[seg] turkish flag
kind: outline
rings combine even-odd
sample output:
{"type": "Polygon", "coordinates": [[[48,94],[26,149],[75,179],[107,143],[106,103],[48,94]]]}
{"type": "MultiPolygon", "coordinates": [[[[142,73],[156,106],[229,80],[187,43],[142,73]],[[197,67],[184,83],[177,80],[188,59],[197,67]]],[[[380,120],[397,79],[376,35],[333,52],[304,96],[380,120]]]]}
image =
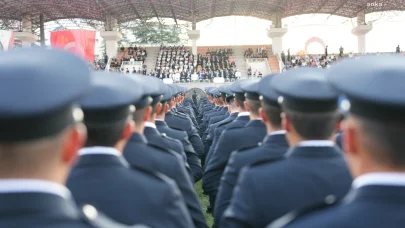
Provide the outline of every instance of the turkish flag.
{"type": "Polygon", "coordinates": [[[94,61],[94,54],[96,33],[95,31],[81,30],[64,30],[58,31],[51,32],[51,46],[54,48],[60,48],[76,54],[82,57],[88,61],[94,61]]]}

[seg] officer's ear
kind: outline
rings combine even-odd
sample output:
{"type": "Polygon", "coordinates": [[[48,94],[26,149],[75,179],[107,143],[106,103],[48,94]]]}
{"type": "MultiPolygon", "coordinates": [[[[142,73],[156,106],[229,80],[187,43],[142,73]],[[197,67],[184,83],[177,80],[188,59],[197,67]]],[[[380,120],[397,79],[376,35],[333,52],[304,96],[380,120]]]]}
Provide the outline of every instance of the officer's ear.
{"type": "Polygon", "coordinates": [[[134,129],[135,129],[135,122],[131,119],[129,119],[125,125],[124,129],[122,133],[121,139],[123,140],[127,140],[132,134],[134,129]]]}
{"type": "Polygon", "coordinates": [[[150,117],[151,116],[152,108],[151,106],[147,106],[145,109],[144,116],[143,115],[143,120],[144,122],[148,121],[148,120],[150,117]]]}
{"type": "Polygon", "coordinates": [[[244,100],[243,104],[246,111],[250,112],[251,111],[246,100],[245,102],[244,100]]]}
{"type": "Polygon", "coordinates": [[[167,113],[168,112],[170,108],[169,104],[165,104],[164,109],[164,113],[167,113]]]}
{"type": "Polygon", "coordinates": [[[285,112],[282,112],[281,114],[282,124],[282,128],[288,132],[291,132],[292,130],[291,122],[288,116],[285,112]]]}
{"type": "Polygon", "coordinates": [[[265,113],[263,109],[264,108],[259,108],[259,114],[261,118],[264,123],[268,123],[268,118],[265,113]]]}
{"type": "Polygon", "coordinates": [[[343,148],[344,152],[348,154],[349,156],[358,154],[359,144],[360,138],[359,138],[361,134],[360,130],[352,118],[349,117],[342,125],[344,134],[342,134],[343,144],[343,148]]]}
{"type": "Polygon", "coordinates": [[[156,106],[156,110],[155,113],[157,114],[161,113],[162,108],[162,104],[160,103],[159,102],[156,106]]]}
{"type": "Polygon", "coordinates": [[[65,136],[63,142],[63,153],[62,158],[63,162],[69,164],[73,162],[76,157],[77,153],[77,151],[83,147],[87,138],[87,130],[84,124],[80,123],[79,123],[72,127],[68,128],[66,131],[65,136]]]}

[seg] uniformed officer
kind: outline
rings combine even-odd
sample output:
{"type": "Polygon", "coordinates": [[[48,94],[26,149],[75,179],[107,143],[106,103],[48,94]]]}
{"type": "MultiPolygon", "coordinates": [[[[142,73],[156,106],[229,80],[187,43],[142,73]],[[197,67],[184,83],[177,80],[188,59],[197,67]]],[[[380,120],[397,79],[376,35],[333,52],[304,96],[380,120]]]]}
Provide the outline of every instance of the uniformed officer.
{"type": "MultiPolygon", "coordinates": [[[[221,97],[226,108],[226,113],[216,116],[212,116],[209,120],[208,124],[208,128],[213,124],[225,119],[229,116],[229,107],[228,109],[229,104],[226,101],[226,97],[230,95],[229,93],[231,85],[224,85],[226,86],[219,87],[218,90],[221,94],[221,97]]],[[[206,131],[204,135],[208,132],[206,131]]]]}
{"type": "MultiPolygon", "coordinates": [[[[186,93],[186,88],[173,85],[170,86],[170,87],[175,95],[174,99],[175,98],[179,98],[179,100],[175,99],[172,101],[174,101],[173,105],[169,106],[172,108],[169,110],[178,110],[174,113],[186,120],[182,120],[182,123],[185,122],[185,125],[189,125],[191,119],[192,123],[191,130],[189,136],[189,140],[198,156],[200,157],[203,155],[204,151],[204,147],[201,138],[197,137],[195,135],[197,131],[198,132],[197,126],[198,127],[197,121],[195,120],[195,116],[193,113],[193,108],[190,107],[185,104],[181,106],[179,106],[183,103],[187,103],[188,102],[183,102],[184,98],[184,96],[186,93]],[[181,89],[184,92],[180,92],[181,89]],[[183,110],[184,112],[180,111],[183,110]]],[[[175,126],[172,124],[171,128],[173,128],[184,131],[187,133],[186,129],[181,127],[175,126]]]]}
{"type": "MultiPolygon", "coordinates": [[[[353,178],[352,190],[344,200],[338,204],[329,204],[323,200],[313,209],[314,213],[299,219],[286,227],[305,227],[318,228],[322,227],[335,228],[346,228],[363,227],[372,228],[383,227],[396,228],[403,227],[405,220],[402,212],[405,211],[405,161],[403,153],[405,149],[403,137],[405,133],[405,98],[403,94],[405,67],[403,57],[391,56],[372,56],[353,61],[344,62],[332,68],[328,74],[330,81],[337,90],[345,94],[350,103],[350,109],[344,127],[344,141],[346,158],[353,178]],[[316,214],[316,209],[325,209],[316,214]]],[[[291,214],[293,218],[300,213],[291,214]]]]}
{"type": "Polygon", "coordinates": [[[187,117],[191,119],[194,126],[195,127],[199,126],[198,125],[195,115],[193,106],[194,104],[190,98],[186,98],[187,94],[187,88],[183,87],[180,87],[181,91],[179,98],[179,101],[176,107],[177,111],[181,113],[186,115],[187,117]]]}
{"type": "Polygon", "coordinates": [[[186,203],[187,208],[190,214],[195,227],[207,227],[207,225],[203,214],[192,182],[186,170],[186,165],[183,157],[177,153],[166,149],[159,145],[147,141],[143,134],[145,121],[149,118],[152,108],[150,105],[152,100],[149,94],[154,94],[156,90],[159,90],[159,84],[155,81],[149,80],[150,78],[135,76],[137,77],[132,78],[142,85],[144,93],[143,99],[135,103],[136,110],[133,115],[133,119],[136,124],[133,132],[124,149],[124,158],[132,165],[139,166],[148,169],[152,169],[166,175],[174,180],[178,186],[186,203]]]}
{"type": "MultiPolygon", "coordinates": [[[[215,202],[217,191],[222,173],[217,172],[218,168],[217,167],[218,162],[224,163],[224,159],[218,158],[222,155],[220,151],[222,146],[221,147],[217,147],[219,140],[226,129],[237,127],[242,127],[248,123],[250,118],[250,113],[245,110],[244,103],[245,99],[244,92],[241,88],[241,84],[247,81],[238,81],[232,84],[231,89],[235,97],[234,101],[236,105],[239,109],[238,117],[233,121],[228,124],[224,124],[219,126],[216,130],[216,135],[214,136],[214,140],[209,152],[206,158],[206,162],[204,170],[203,183],[203,187],[204,193],[210,195],[210,203],[213,208],[215,208],[215,202]]],[[[224,169],[226,165],[226,160],[224,165],[224,169]]]]}
{"type": "Polygon", "coordinates": [[[228,107],[225,101],[225,97],[221,91],[224,91],[225,87],[224,89],[225,86],[221,86],[212,90],[213,94],[217,101],[217,110],[214,109],[212,112],[208,111],[205,115],[204,117],[205,119],[204,127],[206,130],[208,126],[209,127],[210,120],[215,117],[220,116],[222,116],[228,113],[228,107]]]}
{"type": "Polygon", "coordinates": [[[191,170],[192,175],[194,182],[198,182],[202,177],[202,169],[200,160],[194,149],[188,139],[188,134],[184,131],[169,128],[165,121],[164,122],[166,112],[168,112],[172,98],[173,94],[170,86],[163,86],[167,89],[161,91],[165,92],[164,93],[162,98],[159,104],[159,108],[156,109],[156,114],[155,125],[158,131],[166,136],[179,140],[182,144],[183,147],[186,154],[186,160],[191,170]]]}
{"type": "Polygon", "coordinates": [[[103,216],[93,206],[87,205],[83,206],[83,211],[79,210],[72,200],[71,193],[64,185],[77,151],[83,144],[86,134],[85,126],[81,123],[83,114],[75,105],[90,88],[90,72],[87,64],[76,56],[65,52],[56,50],[33,49],[31,50],[20,50],[0,54],[0,171],[0,227],[40,227],[49,228],[64,227],[68,228],[87,227],[122,227],[103,216]]]}
{"type": "Polygon", "coordinates": [[[207,95],[207,99],[202,99],[200,105],[199,109],[199,113],[197,117],[197,122],[200,123],[201,123],[203,116],[204,113],[210,110],[215,107],[215,104],[213,103],[211,93],[210,95],[209,90],[213,87],[209,87],[205,89],[205,91],[207,95]]]}
{"type": "Polygon", "coordinates": [[[241,172],[231,203],[222,218],[221,227],[264,227],[272,221],[292,210],[302,208],[324,199],[333,200],[341,198],[348,192],[352,179],[340,150],[333,141],[336,127],[339,117],[337,109],[337,93],[328,83],[323,70],[303,68],[276,75],[271,81],[271,88],[281,94],[279,101],[282,105],[283,110],[282,123],[291,149],[287,153],[285,159],[275,162],[271,159],[267,161],[262,161],[241,172]]]}
{"type": "Polygon", "coordinates": [[[207,135],[204,141],[205,150],[205,154],[208,155],[216,136],[220,134],[225,126],[230,123],[237,118],[237,117],[239,113],[239,109],[236,103],[234,97],[234,93],[230,90],[230,86],[225,88],[227,94],[226,99],[226,101],[228,105],[229,113],[230,113],[228,117],[216,123],[211,125],[207,130],[207,135]]]}
{"type": "Polygon", "coordinates": [[[162,174],[133,166],[131,171],[129,164],[121,157],[123,148],[127,140],[132,134],[133,126],[132,113],[134,108],[132,104],[142,98],[142,87],[129,77],[121,75],[112,75],[105,73],[94,73],[92,79],[92,87],[90,92],[81,100],[80,105],[84,113],[84,122],[87,128],[88,135],[86,145],[78,152],[79,158],[70,174],[66,186],[71,190],[76,202],[80,204],[92,204],[109,216],[119,222],[129,225],[140,223],[153,227],[193,227],[192,222],[183,198],[174,181],[162,174]]]}
{"type": "MultiPolygon", "coordinates": [[[[200,158],[203,154],[202,153],[204,147],[197,129],[194,127],[192,121],[188,118],[180,115],[176,113],[173,109],[175,103],[174,103],[170,110],[166,113],[165,117],[165,121],[168,125],[171,128],[184,131],[187,132],[188,138],[194,149],[200,158]]],[[[178,91],[175,87],[173,91],[178,91]]],[[[176,92],[176,97],[178,94],[178,92],[176,92]]]]}
{"type": "MultiPolygon", "coordinates": [[[[217,147],[217,153],[214,154],[212,158],[214,162],[213,163],[212,173],[216,173],[215,179],[222,178],[221,185],[218,184],[219,189],[215,205],[215,225],[219,224],[221,218],[223,213],[229,204],[232,194],[233,188],[236,183],[236,179],[240,169],[239,166],[237,173],[232,173],[232,177],[227,176],[227,172],[223,177],[224,170],[230,170],[235,171],[232,163],[231,167],[227,167],[228,161],[233,151],[245,148],[257,147],[258,144],[265,138],[267,129],[260,116],[259,109],[261,109],[261,105],[259,89],[259,84],[260,80],[251,80],[241,84],[241,88],[245,93],[245,107],[250,113],[250,121],[244,126],[229,128],[224,131],[221,135],[217,147]],[[232,181],[231,187],[229,187],[229,181],[232,181]],[[222,183],[226,184],[223,189],[222,183]]],[[[268,76],[261,80],[268,84],[265,93],[269,93],[269,80],[274,76],[268,76]]],[[[240,161],[243,163],[249,161],[249,159],[240,161]]],[[[276,118],[280,119],[280,113],[278,112],[278,117],[276,118]]],[[[258,158],[256,154],[254,159],[258,158]]]]}
{"type": "MultiPolygon", "coordinates": [[[[241,88],[241,84],[247,82],[247,80],[239,80],[241,81],[234,82],[231,87],[231,90],[234,94],[234,100],[232,104],[237,107],[232,108],[237,110],[237,116],[235,119],[231,118],[226,121],[221,121],[214,131],[212,144],[206,158],[206,165],[207,166],[209,161],[211,157],[215,152],[218,141],[223,131],[230,127],[234,127],[243,126],[249,122],[250,118],[250,114],[244,106],[245,99],[244,92],[241,88]]],[[[206,168],[205,166],[204,170],[206,173],[206,168]]]]}
{"type": "Polygon", "coordinates": [[[208,122],[211,116],[216,116],[225,114],[227,110],[224,109],[224,105],[221,99],[221,94],[217,88],[213,88],[209,90],[209,93],[212,95],[215,106],[213,109],[206,111],[203,115],[203,117],[201,123],[199,127],[199,132],[201,136],[203,135],[208,126],[208,122]]]}
{"type": "MultiPolygon", "coordinates": [[[[182,144],[179,140],[168,137],[166,134],[161,134],[157,129],[155,123],[156,113],[161,111],[161,107],[160,102],[162,95],[166,89],[165,84],[160,80],[156,78],[155,83],[156,87],[151,90],[144,92],[152,98],[152,103],[150,104],[151,110],[150,114],[146,118],[144,132],[144,134],[148,142],[152,144],[161,146],[179,154],[182,157],[186,158],[186,154],[184,148],[182,144]]],[[[152,83],[151,81],[148,82],[152,83]]]]}

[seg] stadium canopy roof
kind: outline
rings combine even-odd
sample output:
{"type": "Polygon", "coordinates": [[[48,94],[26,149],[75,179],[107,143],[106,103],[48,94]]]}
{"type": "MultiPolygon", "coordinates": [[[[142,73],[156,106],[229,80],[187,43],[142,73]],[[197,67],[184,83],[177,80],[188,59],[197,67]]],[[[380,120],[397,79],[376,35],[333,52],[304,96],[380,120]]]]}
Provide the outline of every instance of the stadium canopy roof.
{"type": "Polygon", "coordinates": [[[28,14],[33,16],[34,23],[39,23],[39,14],[43,13],[45,22],[59,19],[76,18],[80,18],[104,21],[106,13],[114,16],[120,23],[130,21],[137,19],[157,18],[172,18],[177,21],[178,20],[193,21],[193,14],[196,22],[217,17],[236,15],[241,16],[251,16],[263,19],[271,20],[272,16],[277,12],[281,13],[282,17],[294,16],[294,15],[318,13],[335,15],[352,18],[360,12],[364,10],[366,13],[395,10],[405,10],[405,5],[402,0],[289,0],[0,0],[0,19],[5,19],[20,20],[28,14]],[[376,3],[372,7],[371,3],[376,3]]]}

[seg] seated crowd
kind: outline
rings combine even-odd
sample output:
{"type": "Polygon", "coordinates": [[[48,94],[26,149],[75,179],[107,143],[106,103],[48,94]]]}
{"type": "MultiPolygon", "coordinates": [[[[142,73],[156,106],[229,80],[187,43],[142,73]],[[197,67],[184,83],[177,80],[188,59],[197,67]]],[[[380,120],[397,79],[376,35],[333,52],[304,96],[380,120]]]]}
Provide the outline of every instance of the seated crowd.
{"type": "MultiPolygon", "coordinates": [[[[118,58],[114,57],[115,58],[111,58],[110,66],[110,70],[115,71],[119,71],[123,72],[130,71],[129,69],[121,69],[123,62],[128,61],[133,62],[137,61],[141,61],[144,63],[147,57],[147,52],[146,48],[142,47],[134,46],[135,47],[130,47],[126,48],[122,47],[120,49],[121,53],[123,53],[122,57],[118,58]]],[[[107,62],[107,60],[104,61],[107,62]]],[[[132,74],[132,69],[131,72],[132,74]]]]}
{"type": "Polygon", "coordinates": [[[195,57],[191,52],[191,51],[183,46],[172,46],[168,47],[162,45],[156,62],[156,67],[148,75],[162,79],[169,78],[176,82],[188,82],[192,80],[192,75],[197,75],[197,79],[200,81],[210,81],[217,77],[223,77],[227,80],[231,80],[235,79],[236,67],[235,62],[230,62],[230,57],[232,54],[232,49],[218,49],[212,50],[208,49],[205,55],[199,54],[195,57]]]}
{"type": "Polygon", "coordinates": [[[245,58],[268,58],[268,54],[266,48],[264,47],[257,47],[256,50],[254,50],[251,48],[246,49],[244,55],[245,58]]]}

